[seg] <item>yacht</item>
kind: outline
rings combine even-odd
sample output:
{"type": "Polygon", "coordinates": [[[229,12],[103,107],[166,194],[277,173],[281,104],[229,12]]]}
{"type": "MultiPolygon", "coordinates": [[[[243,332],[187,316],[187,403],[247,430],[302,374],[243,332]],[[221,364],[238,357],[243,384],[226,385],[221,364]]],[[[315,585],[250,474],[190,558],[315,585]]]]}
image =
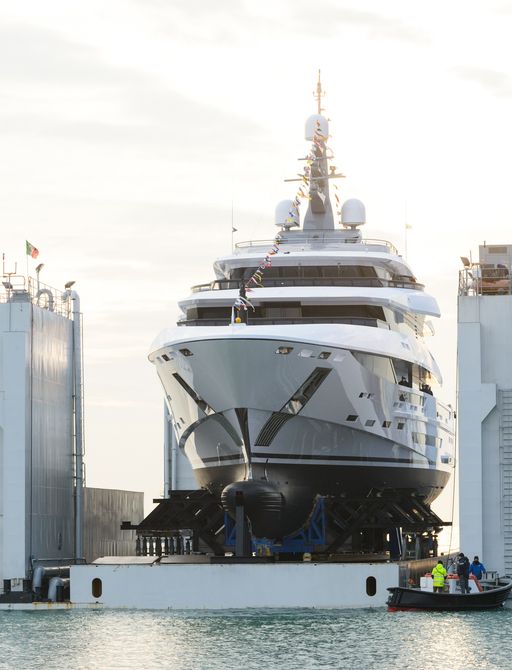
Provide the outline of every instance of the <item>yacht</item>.
{"type": "Polygon", "coordinates": [[[317,89],[318,111],[306,121],[306,137],[311,143],[297,181],[297,198],[280,203],[276,209],[277,236],[272,239],[237,243],[232,252],[214,262],[214,280],[193,287],[189,296],[179,303],[183,315],[175,326],[162,332],[153,343],[149,359],[155,366],[165,392],[179,446],[191,463],[199,487],[207,489],[233,511],[233,494],[244,492],[254,535],[279,539],[303,526],[318,496],[366,496],[378,490],[416,496],[429,505],[446,486],[454,465],[453,409],[440,401],[441,373],[423,338],[434,333],[429,319],[441,316],[436,300],[426,293],[407,263],[390,242],[362,238],[361,229],[365,222],[365,207],[359,200],[350,199],[339,208],[337,192],[329,187],[340,175],[330,163],[328,120],[321,114],[321,84],[317,89]],[[298,203],[304,197],[308,209],[301,218],[298,203]]]}

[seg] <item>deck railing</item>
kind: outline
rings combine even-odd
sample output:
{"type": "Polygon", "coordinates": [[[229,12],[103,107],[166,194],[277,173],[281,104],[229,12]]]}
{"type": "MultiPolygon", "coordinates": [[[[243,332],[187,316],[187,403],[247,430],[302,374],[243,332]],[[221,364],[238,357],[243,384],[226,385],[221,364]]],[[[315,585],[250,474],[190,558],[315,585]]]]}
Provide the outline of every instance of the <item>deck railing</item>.
{"type": "MultiPolygon", "coordinates": [[[[391,328],[389,324],[379,319],[366,318],[362,317],[358,318],[342,317],[293,317],[271,318],[251,317],[249,312],[248,321],[248,325],[288,325],[321,324],[347,324],[382,328],[390,330],[391,328]]],[[[178,321],[177,326],[222,326],[229,325],[231,319],[209,318],[191,319],[178,321]]]]}
{"type": "Polygon", "coordinates": [[[31,277],[26,277],[22,275],[7,275],[2,278],[2,283],[0,287],[0,303],[29,303],[68,318],[72,318],[72,308],[71,301],[67,299],[67,293],[46,285],[39,281],[31,277]]]}
{"type": "Polygon", "coordinates": [[[509,295],[512,295],[512,277],[507,268],[483,268],[476,264],[459,271],[459,283],[458,292],[459,296],[509,295]]]}
{"type": "MultiPolygon", "coordinates": [[[[404,280],[392,280],[376,278],[360,277],[309,277],[271,278],[263,277],[263,288],[286,287],[313,287],[317,286],[324,287],[385,287],[400,288],[418,290],[423,290],[424,286],[416,282],[404,280]]],[[[204,284],[196,285],[191,288],[193,293],[206,291],[221,290],[234,290],[239,289],[240,285],[243,280],[231,280],[217,280],[204,284]]]]}

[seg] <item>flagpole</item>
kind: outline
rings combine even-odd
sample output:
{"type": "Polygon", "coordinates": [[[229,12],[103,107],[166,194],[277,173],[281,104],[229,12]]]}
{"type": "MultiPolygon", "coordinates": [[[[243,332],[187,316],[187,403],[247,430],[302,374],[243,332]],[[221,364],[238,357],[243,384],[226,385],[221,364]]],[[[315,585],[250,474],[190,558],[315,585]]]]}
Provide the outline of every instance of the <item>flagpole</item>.
{"type": "Polygon", "coordinates": [[[234,217],[233,198],[231,201],[231,252],[233,252],[234,246],[234,217]]]}
{"type": "Polygon", "coordinates": [[[407,219],[407,201],[405,201],[404,206],[404,257],[407,262],[407,252],[408,254],[407,245],[407,232],[409,228],[408,222],[407,219]]]}

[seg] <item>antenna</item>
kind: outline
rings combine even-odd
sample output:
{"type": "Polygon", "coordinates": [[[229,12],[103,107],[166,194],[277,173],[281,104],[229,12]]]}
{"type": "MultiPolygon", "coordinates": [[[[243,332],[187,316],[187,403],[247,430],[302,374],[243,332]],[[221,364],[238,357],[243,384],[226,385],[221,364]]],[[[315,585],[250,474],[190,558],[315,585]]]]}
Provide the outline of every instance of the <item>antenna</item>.
{"type": "Polygon", "coordinates": [[[322,99],[326,93],[322,88],[321,81],[321,71],[319,68],[318,73],[318,79],[316,89],[313,93],[314,98],[317,102],[317,109],[319,116],[324,110],[321,105],[322,99]]]}

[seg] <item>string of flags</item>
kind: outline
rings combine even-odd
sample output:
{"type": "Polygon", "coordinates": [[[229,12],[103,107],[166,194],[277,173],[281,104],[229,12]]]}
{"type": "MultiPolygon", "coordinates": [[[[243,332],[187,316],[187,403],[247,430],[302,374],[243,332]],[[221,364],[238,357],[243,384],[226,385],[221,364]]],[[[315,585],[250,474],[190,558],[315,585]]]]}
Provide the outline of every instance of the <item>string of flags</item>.
{"type": "MultiPolygon", "coordinates": [[[[299,185],[286,219],[286,223],[293,224],[297,222],[300,203],[302,199],[310,201],[311,197],[309,191],[311,180],[311,170],[313,163],[319,159],[325,149],[327,159],[330,160],[334,159],[334,152],[326,143],[328,136],[323,134],[320,121],[317,119],[311,147],[305,158],[304,167],[302,173],[298,173],[299,181],[299,185]]],[[[337,193],[338,187],[334,182],[336,206],[336,213],[340,215],[340,200],[337,193]]]]}
{"type": "Polygon", "coordinates": [[[266,269],[272,267],[272,257],[276,255],[280,251],[279,246],[281,239],[279,233],[275,238],[272,246],[267,252],[262,261],[247,281],[241,286],[239,294],[235,300],[234,305],[237,315],[235,322],[239,323],[241,320],[240,315],[240,311],[246,311],[250,308],[254,311],[254,306],[247,297],[247,293],[251,292],[256,288],[263,288],[263,274],[266,269]]]}
{"type": "MultiPolygon", "coordinates": [[[[305,163],[302,173],[298,173],[299,185],[285,223],[297,224],[300,203],[302,199],[310,201],[311,197],[309,191],[311,182],[312,164],[322,157],[325,149],[327,159],[331,160],[335,157],[332,150],[326,144],[328,137],[322,133],[320,121],[317,120],[311,147],[305,158],[305,163]]],[[[272,247],[265,255],[260,264],[248,280],[240,287],[239,294],[235,300],[233,307],[236,312],[235,323],[241,323],[240,313],[249,309],[255,310],[254,306],[246,295],[256,288],[263,288],[263,278],[265,270],[272,266],[272,257],[278,254],[280,250],[281,237],[278,233],[274,239],[272,247]]],[[[337,192],[339,188],[334,184],[335,192],[336,212],[340,216],[340,199],[337,192]]]]}

